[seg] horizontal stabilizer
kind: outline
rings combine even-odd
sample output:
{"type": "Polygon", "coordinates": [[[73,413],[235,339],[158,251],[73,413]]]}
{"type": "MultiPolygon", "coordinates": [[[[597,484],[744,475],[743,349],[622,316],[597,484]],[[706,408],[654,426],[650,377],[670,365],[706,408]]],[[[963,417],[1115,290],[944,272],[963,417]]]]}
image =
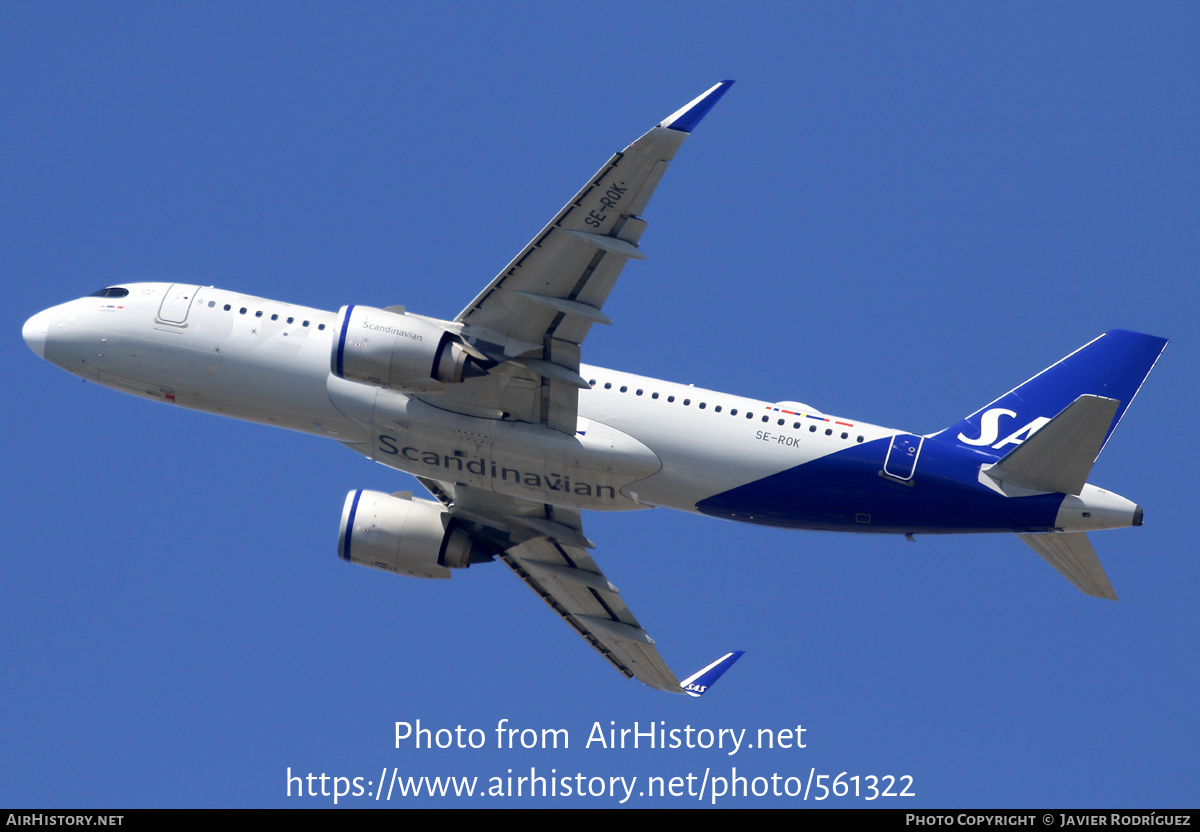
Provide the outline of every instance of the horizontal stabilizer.
{"type": "Polygon", "coordinates": [[[983,473],[996,480],[1011,483],[1035,490],[1077,495],[1081,493],[1091,469],[1102,448],[1120,403],[1114,399],[1090,395],[1082,395],[995,464],[983,466],[983,473]]]}
{"type": "Polygon", "coordinates": [[[743,655],[745,651],[734,651],[726,654],[686,679],[680,682],[680,686],[689,696],[698,697],[706,693],[719,678],[743,655]]]}
{"type": "Polygon", "coordinates": [[[1020,534],[1016,535],[1081,591],[1087,595],[1116,601],[1118,598],[1086,534],[1081,532],[1072,533],[1020,534]]]}

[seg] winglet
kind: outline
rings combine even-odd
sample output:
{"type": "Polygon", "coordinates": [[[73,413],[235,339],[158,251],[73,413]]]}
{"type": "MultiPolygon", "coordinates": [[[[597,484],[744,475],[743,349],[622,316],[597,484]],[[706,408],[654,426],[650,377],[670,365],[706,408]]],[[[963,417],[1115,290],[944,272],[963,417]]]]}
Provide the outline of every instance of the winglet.
{"type": "Polygon", "coordinates": [[[687,133],[692,131],[733,84],[734,80],[725,80],[715,85],[660,123],[660,127],[669,128],[687,133]]]}
{"type": "Polygon", "coordinates": [[[745,651],[734,651],[724,655],[680,683],[680,687],[689,695],[695,697],[700,697],[743,655],[745,651]]]}

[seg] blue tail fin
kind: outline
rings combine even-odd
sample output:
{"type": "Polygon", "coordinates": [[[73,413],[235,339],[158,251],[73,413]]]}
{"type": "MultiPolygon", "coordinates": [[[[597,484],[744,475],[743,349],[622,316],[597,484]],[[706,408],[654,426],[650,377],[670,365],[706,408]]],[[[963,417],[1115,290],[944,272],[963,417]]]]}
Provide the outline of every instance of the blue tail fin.
{"type": "Polygon", "coordinates": [[[936,434],[941,439],[973,448],[997,459],[1006,455],[1082,395],[1098,396],[1118,400],[1119,406],[1104,438],[1105,444],[1168,342],[1167,339],[1125,330],[1110,330],[1004,395],[952,426],[936,434]]]}

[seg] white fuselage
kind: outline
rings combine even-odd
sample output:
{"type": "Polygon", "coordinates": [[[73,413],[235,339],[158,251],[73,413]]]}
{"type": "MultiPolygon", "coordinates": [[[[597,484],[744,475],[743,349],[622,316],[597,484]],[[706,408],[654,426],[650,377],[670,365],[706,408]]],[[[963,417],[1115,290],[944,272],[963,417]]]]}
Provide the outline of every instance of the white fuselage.
{"type": "Polygon", "coordinates": [[[30,320],[25,332],[44,326],[51,335],[42,357],[89,380],[174,405],[332,438],[379,462],[419,476],[459,482],[545,502],[597,510],[630,509],[659,505],[691,511],[706,496],[857,443],[897,433],[877,426],[834,420],[813,431],[794,410],[759,401],[585,365],[580,371],[594,386],[580,392],[580,432],[574,437],[541,426],[468,416],[436,408],[436,394],[421,399],[333,377],[329,371],[335,313],[204,287],[149,283],[128,285],[131,294],[122,298],[86,297],[49,309],[30,320]],[[171,293],[181,293],[177,310],[171,308],[171,293]]]}
{"type": "MultiPolygon", "coordinates": [[[[166,403],[331,438],[369,458],[420,477],[486,489],[525,499],[590,510],[625,510],[661,506],[694,512],[702,501],[857,447],[858,467],[873,477],[888,470],[889,439],[903,432],[830,416],[796,403],[770,403],[585,365],[580,372],[592,386],[579,392],[579,428],[574,436],[540,425],[467,415],[438,408],[436,393],[413,396],[335,377],[329,370],[337,314],[208,287],[174,284],[127,284],[128,295],[118,298],[89,296],[43,311],[26,322],[24,337],[42,357],[91,381],[166,403]]],[[[1110,527],[1132,523],[1133,504],[1089,486],[1071,517],[1058,517],[1059,529],[1110,527]],[[1113,516],[1098,526],[1096,512],[1083,520],[1084,511],[1093,505],[1113,516]]],[[[766,520],[742,509],[709,512],[735,519],[801,527],[839,528],[841,518],[790,521],[785,510],[766,520]]],[[[913,528],[940,530],[927,521],[913,528]]],[[[865,513],[849,513],[850,524],[865,513]]]]}

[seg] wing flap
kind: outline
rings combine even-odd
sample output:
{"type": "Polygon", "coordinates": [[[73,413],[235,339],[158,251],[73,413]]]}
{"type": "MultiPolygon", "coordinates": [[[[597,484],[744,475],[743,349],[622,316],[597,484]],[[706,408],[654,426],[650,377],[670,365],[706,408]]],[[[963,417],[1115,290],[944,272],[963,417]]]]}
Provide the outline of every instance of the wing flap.
{"type": "Polygon", "coordinates": [[[576,632],[627,678],[636,678],[651,688],[674,693],[685,693],[679,681],[656,650],[655,643],[623,601],[617,589],[586,551],[595,545],[583,535],[580,512],[421,477],[419,481],[456,517],[472,525],[473,532],[500,548],[499,558],[576,632]]]}
{"type": "Polygon", "coordinates": [[[638,244],[647,223],[640,217],[673,157],[691,131],[733,83],[727,80],[714,86],[612,157],[456,318],[469,347],[499,364],[490,371],[491,379],[472,379],[427,397],[439,407],[467,413],[499,412],[507,419],[545,424],[566,434],[575,432],[578,391],[545,365],[558,366],[577,379],[579,371],[579,348],[594,323],[611,323],[601,311],[627,260],[646,258],[638,244]],[[542,389],[532,397],[522,394],[530,379],[542,389]],[[523,359],[543,362],[543,366],[508,366],[523,359]],[[518,395],[510,394],[508,386],[516,386],[518,395]]]}
{"type": "Polygon", "coordinates": [[[580,292],[602,259],[609,258],[618,272],[629,257],[645,258],[636,246],[645,222],[636,223],[624,233],[633,215],[631,208],[644,208],[668,164],[688,134],[658,126],[612,157],[575,197],[560,211],[456,319],[469,327],[482,327],[528,341],[540,340],[541,333],[553,320],[553,312],[526,318],[512,317],[517,308],[508,294],[517,290],[571,299],[580,292]]]}
{"type": "Polygon", "coordinates": [[[587,642],[628,678],[636,678],[651,688],[676,693],[683,692],[679,681],[658,653],[654,642],[619,596],[617,588],[606,578],[585,550],[543,537],[537,537],[508,549],[500,559],[587,642]]]}

